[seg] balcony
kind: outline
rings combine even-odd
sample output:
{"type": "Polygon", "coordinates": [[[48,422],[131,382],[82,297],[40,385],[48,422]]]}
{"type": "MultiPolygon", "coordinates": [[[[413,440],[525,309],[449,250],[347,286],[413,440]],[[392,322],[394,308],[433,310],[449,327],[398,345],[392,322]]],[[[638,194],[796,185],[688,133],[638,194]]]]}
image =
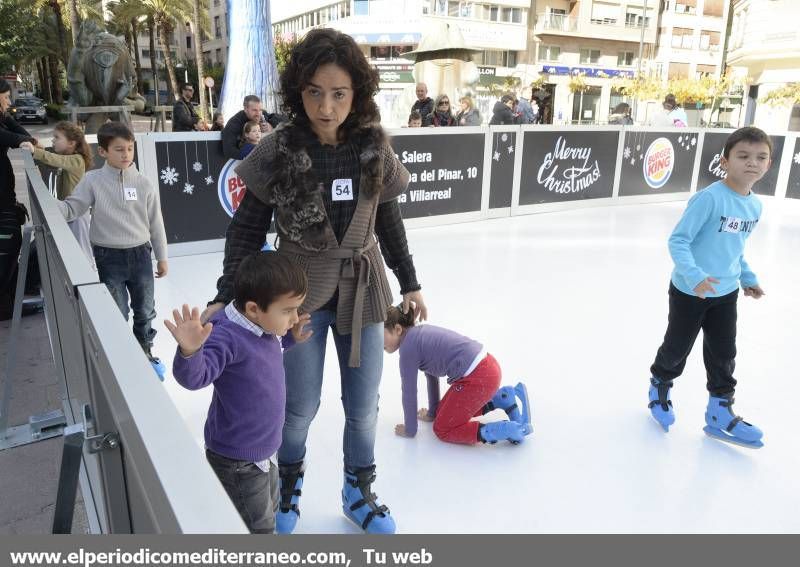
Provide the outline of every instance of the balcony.
{"type": "Polygon", "coordinates": [[[536,32],[545,31],[568,32],[577,32],[578,22],[577,18],[573,18],[565,15],[547,13],[538,15],[537,23],[535,28],[536,32]]]}
{"type": "MultiPolygon", "coordinates": [[[[633,24],[629,21],[625,21],[609,18],[581,19],[565,15],[548,13],[543,13],[538,15],[534,33],[538,36],[556,35],[638,43],[641,35],[641,26],[633,24]]],[[[649,43],[655,43],[656,29],[653,20],[649,20],[645,28],[645,35],[644,42],[649,43]]]]}

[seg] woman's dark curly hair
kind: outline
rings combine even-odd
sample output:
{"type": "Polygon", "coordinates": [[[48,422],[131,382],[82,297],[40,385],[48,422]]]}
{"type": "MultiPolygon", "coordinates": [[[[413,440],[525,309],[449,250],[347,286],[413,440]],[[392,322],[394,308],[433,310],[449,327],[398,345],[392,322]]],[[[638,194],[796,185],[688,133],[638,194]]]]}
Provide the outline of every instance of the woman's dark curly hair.
{"type": "Polygon", "coordinates": [[[335,64],[347,72],[351,78],[354,96],[352,110],[340,128],[339,134],[345,139],[349,138],[350,133],[366,125],[380,122],[380,114],[373,98],[378,89],[379,77],[376,69],[370,65],[355,41],[350,36],[333,29],[313,29],[291,51],[289,59],[280,79],[284,111],[295,124],[308,126],[309,120],[302,103],[302,92],[306,88],[319,67],[328,64],[335,64]]]}

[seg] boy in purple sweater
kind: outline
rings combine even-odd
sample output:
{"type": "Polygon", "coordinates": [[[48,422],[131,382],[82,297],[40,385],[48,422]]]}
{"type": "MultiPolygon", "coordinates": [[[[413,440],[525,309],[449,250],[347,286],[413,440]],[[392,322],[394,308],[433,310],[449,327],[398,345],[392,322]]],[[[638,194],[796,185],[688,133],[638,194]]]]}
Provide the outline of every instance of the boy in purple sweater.
{"type": "Polygon", "coordinates": [[[179,344],[174,360],[173,373],[176,381],[187,389],[196,390],[213,383],[214,391],[204,430],[206,457],[251,533],[273,533],[279,500],[278,470],[275,456],[280,443],[285,414],[285,379],[282,350],[309,339],[311,332],[302,329],[311,316],[297,314],[307,292],[306,276],[300,267],[276,253],[259,253],[242,260],[234,280],[234,300],[203,325],[197,308],[191,309],[184,303],[181,313],[173,309],[174,324],[166,319],[165,324],[179,344]]]}

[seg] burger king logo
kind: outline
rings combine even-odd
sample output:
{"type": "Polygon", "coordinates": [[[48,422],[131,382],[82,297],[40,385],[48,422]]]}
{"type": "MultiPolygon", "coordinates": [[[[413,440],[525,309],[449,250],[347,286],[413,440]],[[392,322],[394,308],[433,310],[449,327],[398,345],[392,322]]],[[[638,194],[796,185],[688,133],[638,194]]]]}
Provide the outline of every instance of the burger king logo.
{"type": "Polygon", "coordinates": [[[235,169],[240,162],[240,160],[229,159],[222,168],[218,183],[218,195],[220,203],[229,216],[232,218],[244,196],[246,187],[242,179],[236,174],[235,169]]]}
{"type": "Polygon", "coordinates": [[[672,144],[668,138],[660,137],[653,141],[648,148],[643,161],[643,171],[644,179],[651,188],[657,189],[663,187],[668,181],[674,168],[675,156],[675,152],[672,144]]]}

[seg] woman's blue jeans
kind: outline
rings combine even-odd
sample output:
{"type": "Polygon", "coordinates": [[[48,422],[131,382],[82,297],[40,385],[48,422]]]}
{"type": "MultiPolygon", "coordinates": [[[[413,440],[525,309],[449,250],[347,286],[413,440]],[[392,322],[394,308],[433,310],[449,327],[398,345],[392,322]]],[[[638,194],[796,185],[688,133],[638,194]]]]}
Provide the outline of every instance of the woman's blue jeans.
{"type": "Polygon", "coordinates": [[[383,363],[383,323],[366,325],[361,332],[361,364],[359,368],[349,368],[348,363],[352,336],[339,334],[336,329],[336,312],[326,310],[314,312],[305,328],[313,330],[313,334],[307,342],[290,347],[283,356],[286,375],[286,418],[283,430],[282,444],[277,454],[280,464],[292,464],[305,460],[308,429],[319,409],[328,329],[332,331],[338,357],[340,370],[342,399],[345,416],[345,423],[343,443],[344,464],[347,469],[354,470],[373,465],[380,383],[383,363]]]}

